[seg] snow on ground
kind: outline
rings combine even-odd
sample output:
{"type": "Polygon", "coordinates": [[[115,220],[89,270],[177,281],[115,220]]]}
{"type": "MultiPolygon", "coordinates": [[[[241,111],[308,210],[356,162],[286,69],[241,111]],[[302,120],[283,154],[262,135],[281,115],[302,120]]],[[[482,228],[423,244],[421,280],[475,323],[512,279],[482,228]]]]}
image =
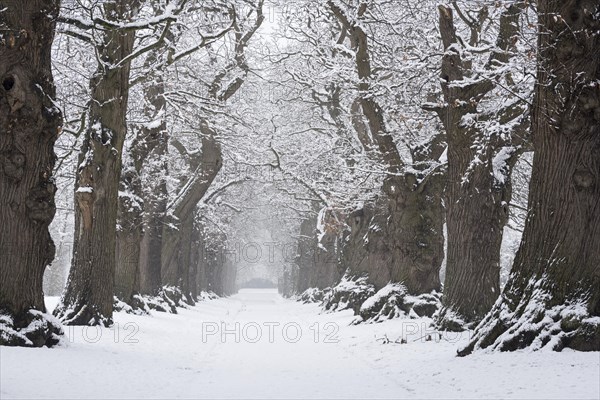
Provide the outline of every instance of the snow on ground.
{"type": "MultiPolygon", "coordinates": [[[[245,290],[229,298],[203,302],[176,315],[156,313],[151,316],[134,316],[120,313],[115,316],[115,326],[110,329],[67,327],[65,344],[53,349],[32,349],[0,347],[0,398],[364,398],[539,398],[600,398],[600,353],[554,352],[524,352],[493,354],[478,354],[464,358],[455,357],[456,349],[468,338],[446,336],[441,340],[435,335],[427,342],[426,320],[393,320],[378,324],[353,326],[349,325],[354,318],[350,311],[322,315],[317,305],[305,305],[280,297],[274,290],[245,290]],[[409,340],[406,344],[394,344],[400,336],[409,340]]],[[[48,298],[49,308],[56,304],[56,298],[48,298]]]]}

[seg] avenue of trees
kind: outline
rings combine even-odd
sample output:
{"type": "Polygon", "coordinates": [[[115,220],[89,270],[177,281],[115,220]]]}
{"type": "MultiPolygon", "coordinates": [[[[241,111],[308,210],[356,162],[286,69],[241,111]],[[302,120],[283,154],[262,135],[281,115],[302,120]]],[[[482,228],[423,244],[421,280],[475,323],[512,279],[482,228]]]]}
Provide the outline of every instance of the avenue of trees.
{"type": "Polygon", "coordinates": [[[472,340],[459,356],[486,348],[504,351],[530,347],[600,351],[600,6],[596,0],[413,1],[359,0],[31,0],[0,0],[0,345],[51,346],[59,342],[63,325],[112,325],[113,312],[173,312],[207,298],[232,294],[242,282],[278,282],[281,294],[309,302],[321,302],[325,310],[354,309],[358,323],[397,317],[431,317],[437,330],[476,330],[472,340]],[[46,314],[44,291],[62,295],[53,317],[46,314]]]}

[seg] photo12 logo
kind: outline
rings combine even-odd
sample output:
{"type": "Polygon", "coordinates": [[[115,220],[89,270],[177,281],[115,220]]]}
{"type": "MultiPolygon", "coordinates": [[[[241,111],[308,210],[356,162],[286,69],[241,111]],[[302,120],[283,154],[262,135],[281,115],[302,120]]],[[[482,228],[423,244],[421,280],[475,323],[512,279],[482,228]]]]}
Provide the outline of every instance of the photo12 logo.
{"type": "Polygon", "coordinates": [[[137,336],[139,332],[139,327],[137,323],[129,322],[122,325],[115,323],[108,328],[99,326],[67,326],[65,330],[65,336],[68,342],[71,343],[82,342],[94,344],[100,342],[104,336],[105,340],[109,338],[115,343],[132,344],[139,344],[139,339],[137,336]]]}
{"type": "Polygon", "coordinates": [[[337,335],[339,331],[339,326],[333,322],[329,322],[322,325],[317,322],[314,323],[304,330],[300,324],[295,322],[279,323],[281,322],[264,322],[260,323],[254,322],[228,324],[224,322],[203,322],[201,331],[202,339],[202,343],[207,343],[211,341],[218,340],[223,343],[231,342],[238,343],[257,343],[261,342],[275,343],[279,341],[287,343],[297,343],[301,341],[304,334],[310,335],[310,340],[315,343],[334,344],[340,341],[337,335]]]}

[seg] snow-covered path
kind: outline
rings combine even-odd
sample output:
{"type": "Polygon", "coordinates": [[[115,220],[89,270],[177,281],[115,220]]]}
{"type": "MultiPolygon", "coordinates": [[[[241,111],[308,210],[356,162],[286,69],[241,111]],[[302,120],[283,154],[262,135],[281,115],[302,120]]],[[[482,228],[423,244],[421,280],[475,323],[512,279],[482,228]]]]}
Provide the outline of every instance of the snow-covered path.
{"type": "Polygon", "coordinates": [[[68,343],[55,349],[29,349],[0,347],[0,398],[267,398],[571,398],[600,398],[600,353],[552,352],[497,354],[480,354],[464,358],[455,358],[455,350],[467,337],[427,341],[421,338],[427,320],[396,320],[374,325],[351,326],[352,313],[320,314],[317,305],[303,305],[280,297],[274,290],[245,290],[230,298],[203,302],[176,315],[157,314],[141,317],[118,313],[115,318],[117,324],[111,329],[67,328],[68,343]],[[408,344],[384,344],[378,339],[387,335],[392,341],[401,336],[408,338],[408,344]]]}

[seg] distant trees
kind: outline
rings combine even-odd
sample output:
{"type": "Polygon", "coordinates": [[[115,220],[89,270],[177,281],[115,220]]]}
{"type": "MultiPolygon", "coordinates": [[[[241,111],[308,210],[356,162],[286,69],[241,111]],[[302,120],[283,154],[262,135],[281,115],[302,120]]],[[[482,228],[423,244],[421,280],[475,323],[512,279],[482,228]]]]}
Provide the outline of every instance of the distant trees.
{"type": "Polygon", "coordinates": [[[478,327],[473,340],[460,354],[465,355],[476,349],[487,348],[508,351],[529,347],[538,349],[546,345],[557,351],[567,347],[579,350],[600,351],[600,89],[600,38],[597,31],[600,24],[600,5],[595,1],[566,2],[558,0],[538,0],[539,38],[538,75],[532,114],[532,129],[535,152],[527,218],[524,235],[506,288],[492,310],[478,327]]]}
{"type": "Polygon", "coordinates": [[[54,144],[60,132],[62,121],[61,113],[54,103],[56,94],[51,66],[51,50],[59,8],[59,0],[32,0],[25,5],[20,0],[12,1],[0,2],[0,345],[40,346],[56,344],[61,329],[44,316],[45,308],[42,281],[44,271],[54,257],[55,249],[48,228],[55,215],[55,185],[53,179],[53,170],[56,159],[54,144]]]}

